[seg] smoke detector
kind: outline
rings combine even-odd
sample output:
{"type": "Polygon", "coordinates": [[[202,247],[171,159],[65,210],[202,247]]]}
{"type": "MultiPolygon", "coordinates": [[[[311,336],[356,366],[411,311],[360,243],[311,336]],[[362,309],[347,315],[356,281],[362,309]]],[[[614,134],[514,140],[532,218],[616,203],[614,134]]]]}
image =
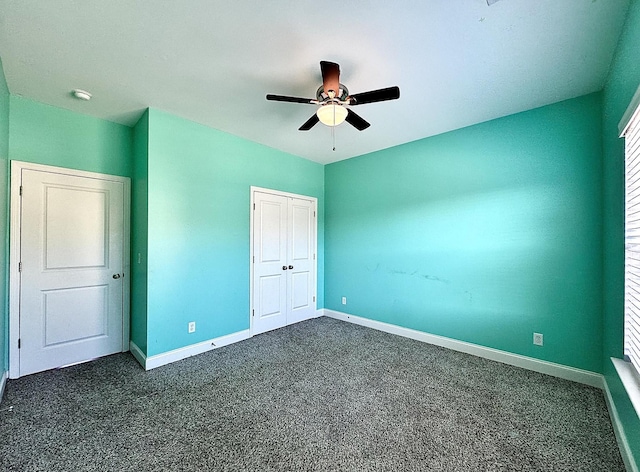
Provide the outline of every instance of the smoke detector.
{"type": "Polygon", "coordinates": [[[92,95],[88,92],[84,90],[79,89],[75,89],[72,93],[74,97],[81,100],[88,101],[91,99],[92,95]]]}

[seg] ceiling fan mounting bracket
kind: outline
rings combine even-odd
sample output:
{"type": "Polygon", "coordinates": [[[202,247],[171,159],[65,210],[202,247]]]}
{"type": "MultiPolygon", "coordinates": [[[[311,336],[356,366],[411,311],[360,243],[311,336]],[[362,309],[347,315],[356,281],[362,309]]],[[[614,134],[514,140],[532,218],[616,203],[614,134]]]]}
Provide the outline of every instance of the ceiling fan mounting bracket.
{"type": "Polygon", "coordinates": [[[349,92],[346,86],[340,83],[338,93],[335,93],[334,97],[331,97],[329,93],[325,93],[323,84],[319,87],[316,93],[316,97],[319,103],[326,102],[335,101],[344,103],[349,96],[349,92]]]}

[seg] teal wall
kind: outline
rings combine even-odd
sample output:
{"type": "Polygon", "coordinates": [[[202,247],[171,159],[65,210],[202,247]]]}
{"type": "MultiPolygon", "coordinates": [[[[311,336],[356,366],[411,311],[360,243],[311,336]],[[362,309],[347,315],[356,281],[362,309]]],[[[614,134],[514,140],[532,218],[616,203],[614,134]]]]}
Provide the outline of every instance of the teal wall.
{"type": "Polygon", "coordinates": [[[130,177],[132,170],[132,129],[122,125],[65,110],[13,95],[10,98],[10,132],[9,155],[10,159],[108,174],[130,177]]]}
{"type": "Polygon", "coordinates": [[[134,145],[133,154],[133,163],[131,223],[131,270],[132,274],[131,287],[131,340],[145,353],[147,349],[147,255],[148,233],[148,147],[149,125],[149,114],[147,110],[135,126],[133,132],[134,145]]]}
{"type": "Polygon", "coordinates": [[[597,372],[602,372],[601,278],[601,95],[596,93],[326,166],[325,281],[325,304],[327,308],[455,339],[597,372]],[[533,332],[544,334],[544,347],[532,345],[533,332]],[[347,296],[347,305],[341,305],[341,296],[347,296]]]}
{"type": "Polygon", "coordinates": [[[603,131],[604,231],[604,357],[603,361],[605,377],[635,458],[636,463],[640,466],[640,420],[634,410],[609,358],[612,357],[622,358],[623,354],[624,310],[623,298],[624,292],[624,140],[619,138],[618,124],[640,83],[640,1],[632,0],[625,24],[610,71],[603,94],[603,131]]]}
{"type": "Polygon", "coordinates": [[[250,186],[257,186],[317,197],[319,214],[318,308],[323,308],[323,210],[324,176],[323,166],[186,120],[152,108],[149,112],[148,167],[148,245],[147,356],[153,355],[249,328],[250,246],[250,186]],[[196,332],[188,335],[187,326],[190,321],[196,321],[196,332]]]}
{"type": "Polygon", "coordinates": [[[9,234],[8,229],[8,172],[9,140],[9,123],[10,97],[5,78],[2,64],[0,60],[0,378],[8,368],[8,243],[9,234]]]}

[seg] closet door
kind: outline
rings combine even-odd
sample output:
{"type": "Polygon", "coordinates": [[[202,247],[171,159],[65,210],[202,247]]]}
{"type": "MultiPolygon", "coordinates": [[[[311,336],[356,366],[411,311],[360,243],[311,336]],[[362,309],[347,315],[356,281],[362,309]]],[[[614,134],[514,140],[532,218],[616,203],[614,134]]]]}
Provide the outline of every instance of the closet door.
{"type": "Polygon", "coordinates": [[[287,292],[288,248],[287,233],[288,201],[287,197],[254,192],[253,257],[254,282],[253,287],[253,333],[256,334],[285,326],[287,322],[287,292]]]}
{"type": "Polygon", "coordinates": [[[315,202],[303,199],[291,198],[289,202],[288,233],[289,238],[288,253],[288,261],[287,286],[288,290],[287,303],[287,324],[289,324],[308,319],[315,316],[315,262],[313,258],[315,249],[315,229],[314,212],[315,202]]]}
{"type": "Polygon", "coordinates": [[[253,255],[252,259],[253,271],[253,282],[252,333],[257,334],[314,317],[316,312],[315,300],[316,275],[315,270],[316,224],[315,220],[316,206],[315,200],[292,195],[253,191],[253,255]]]}

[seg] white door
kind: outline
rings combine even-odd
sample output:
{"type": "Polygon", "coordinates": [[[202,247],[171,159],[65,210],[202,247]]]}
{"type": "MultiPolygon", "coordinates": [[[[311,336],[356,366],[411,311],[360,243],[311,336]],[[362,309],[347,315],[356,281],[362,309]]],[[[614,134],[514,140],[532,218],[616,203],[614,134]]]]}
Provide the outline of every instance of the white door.
{"type": "Polygon", "coordinates": [[[315,212],[316,200],[283,194],[253,191],[253,334],[257,334],[314,317],[316,312],[315,301],[316,274],[315,269],[315,241],[316,235],[315,212]]]}
{"type": "Polygon", "coordinates": [[[255,192],[254,197],[254,304],[254,316],[253,333],[256,334],[285,326],[287,322],[287,273],[288,267],[287,236],[288,201],[286,197],[255,192]]]}
{"type": "Polygon", "coordinates": [[[289,203],[288,232],[288,255],[289,263],[287,273],[288,288],[287,307],[287,324],[289,324],[308,319],[315,316],[315,249],[315,202],[297,198],[290,198],[289,203]]]}
{"type": "Polygon", "coordinates": [[[20,297],[19,318],[19,375],[24,375],[123,351],[123,296],[124,272],[124,217],[125,188],[123,182],[34,170],[21,169],[20,297]]]}

